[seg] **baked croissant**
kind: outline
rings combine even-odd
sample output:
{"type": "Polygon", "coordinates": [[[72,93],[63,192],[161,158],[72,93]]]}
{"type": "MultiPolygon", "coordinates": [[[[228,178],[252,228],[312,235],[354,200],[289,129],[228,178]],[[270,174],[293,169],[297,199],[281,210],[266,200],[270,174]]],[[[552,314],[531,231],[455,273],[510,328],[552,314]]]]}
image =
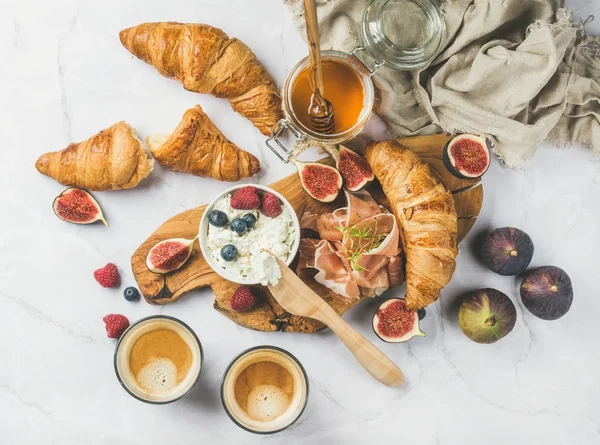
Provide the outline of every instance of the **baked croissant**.
{"type": "Polygon", "coordinates": [[[441,290],[450,280],[455,268],[455,259],[458,253],[457,244],[457,216],[452,195],[436,177],[427,164],[421,161],[417,155],[394,140],[367,144],[365,155],[390,202],[390,206],[401,227],[401,237],[406,258],[406,278],[407,282],[406,301],[407,307],[412,310],[417,310],[437,301],[441,290]]]}
{"type": "Polygon", "coordinates": [[[63,150],[44,154],[36,161],[36,167],[39,172],[51,177],[63,185],[84,188],[95,191],[126,189],[132,188],[136,186],[152,172],[154,162],[148,155],[142,143],[132,128],[124,122],[120,122],[81,142],[71,144],[63,150]]]}
{"type": "Polygon", "coordinates": [[[184,112],[182,120],[169,137],[152,136],[145,139],[155,159],[161,164],[174,171],[190,173],[197,176],[214,178],[218,180],[234,182],[255,175],[260,169],[260,162],[255,156],[241,149],[227,139],[204,112],[199,105],[184,112]]]}
{"type": "Polygon", "coordinates": [[[185,89],[200,93],[210,94],[229,100],[234,110],[250,120],[264,135],[270,135],[273,127],[282,116],[280,96],[271,78],[249,48],[239,40],[230,38],[222,30],[203,24],[186,24],[171,22],[143,23],[120,32],[120,39],[124,47],[137,57],[154,66],[163,76],[176,79],[183,83],[185,89]]]}

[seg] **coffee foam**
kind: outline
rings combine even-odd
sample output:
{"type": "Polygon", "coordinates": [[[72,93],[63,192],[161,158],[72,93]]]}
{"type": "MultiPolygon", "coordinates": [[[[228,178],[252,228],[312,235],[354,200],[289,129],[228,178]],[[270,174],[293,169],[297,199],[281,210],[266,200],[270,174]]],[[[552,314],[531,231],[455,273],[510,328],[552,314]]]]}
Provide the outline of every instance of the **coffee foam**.
{"type": "Polygon", "coordinates": [[[130,329],[120,341],[115,360],[116,369],[122,383],[133,395],[144,400],[161,403],[172,401],[182,397],[195,383],[202,368],[202,356],[200,347],[194,335],[184,326],[174,320],[158,317],[141,321],[130,329]],[[164,357],[158,357],[154,358],[135,373],[131,370],[129,361],[131,351],[137,340],[147,334],[161,329],[173,330],[186,344],[192,353],[192,364],[185,376],[178,375],[178,369],[174,362],[164,357]]]}
{"type": "Polygon", "coordinates": [[[255,387],[248,396],[246,410],[249,416],[259,421],[266,422],[274,420],[284,414],[291,402],[289,396],[280,388],[274,385],[265,384],[255,387]]]}
{"type": "Polygon", "coordinates": [[[283,429],[295,421],[303,411],[308,393],[308,383],[302,370],[298,363],[286,354],[277,350],[266,348],[249,351],[237,359],[228,370],[223,382],[222,395],[224,406],[236,423],[252,431],[268,433],[283,429]],[[261,383],[253,386],[246,395],[236,398],[236,383],[240,377],[244,379],[244,371],[252,365],[266,362],[272,362],[281,365],[290,375],[292,382],[293,388],[290,392],[278,386],[281,382],[274,384],[261,383]]]}
{"type": "Polygon", "coordinates": [[[150,394],[157,395],[163,395],[171,392],[176,388],[178,384],[177,380],[178,372],[177,368],[173,362],[167,358],[155,358],[138,372],[135,378],[140,387],[150,394]]]}

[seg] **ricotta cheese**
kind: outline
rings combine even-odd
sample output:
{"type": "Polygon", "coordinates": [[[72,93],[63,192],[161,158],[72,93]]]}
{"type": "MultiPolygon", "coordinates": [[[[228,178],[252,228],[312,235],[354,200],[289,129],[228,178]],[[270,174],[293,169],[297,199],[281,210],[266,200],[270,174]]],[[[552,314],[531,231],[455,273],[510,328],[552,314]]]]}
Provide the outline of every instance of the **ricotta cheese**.
{"type": "MultiPolygon", "coordinates": [[[[227,215],[229,223],[222,228],[208,224],[207,244],[210,254],[216,263],[230,274],[265,285],[275,285],[281,277],[281,272],[274,255],[286,262],[291,252],[296,236],[293,221],[288,206],[282,205],[282,213],[274,218],[267,217],[258,210],[234,210],[230,205],[231,194],[227,194],[217,201],[211,210],[220,210],[227,215]],[[255,226],[243,235],[240,236],[229,228],[229,224],[233,219],[241,217],[250,212],[255,215],[257,220],[255,226]],[[221,248],[228,244],[234,245],[238,251],[238,256],[236,260],[229,262],[224,260],[220,255],[221,248]]],[[[207,212],[205,217],[209,217],[207,212]]]]}

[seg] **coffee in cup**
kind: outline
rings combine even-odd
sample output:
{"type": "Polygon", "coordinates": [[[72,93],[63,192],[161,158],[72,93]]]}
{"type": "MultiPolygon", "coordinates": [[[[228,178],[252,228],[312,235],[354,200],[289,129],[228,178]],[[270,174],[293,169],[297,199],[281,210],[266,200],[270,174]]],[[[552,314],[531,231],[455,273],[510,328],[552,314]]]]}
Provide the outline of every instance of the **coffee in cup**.
{"type": "Polygon", "coordinates": [[[303,368],[296,358],[283,349],[271,346],[259,346],[245,351],[233,360],[226,370],[222,381],[221,394],[223,405],[228,415],[238,426],[251,432],[265,434],[278,432],[293,424],[301,415],[306,405],[308,396],[308,378],[303,368]]]}
{"type": "Polygon", "coordinates": [[[196,335],[186,324],[175,318],[164,316],[143,318],[128,328],[118,342],[114,359],[115,371],[122,386],[133,396],[145,402],[160,404],[174,401],[184,396],[194,385],[198,379],[202,367],[203,355],[201,345],[196,335]]]}

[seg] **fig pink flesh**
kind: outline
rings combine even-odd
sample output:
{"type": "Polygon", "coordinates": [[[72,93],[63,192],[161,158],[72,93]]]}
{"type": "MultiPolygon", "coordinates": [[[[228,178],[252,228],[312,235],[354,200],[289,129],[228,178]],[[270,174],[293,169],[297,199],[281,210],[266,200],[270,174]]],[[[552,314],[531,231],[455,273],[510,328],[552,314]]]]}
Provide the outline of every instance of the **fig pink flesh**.
{"type": "Polygon", "coordinates": [[[462,138],[452,144],[450,150],[452,161],[456,169],[470,175],[476,175],[480,174],[487,168],[488,160],[488,152],[486,147],[483,147],[481,143],[470,138],[462,138]]]}
{"type": "Polygon", "coordinates": [[[99,214],[99,210],[96,204],[84,190],[74,189],[69,189],[59,197],[55,206],[55,210],[58,216],[66,220],[76,222],[88,222],[96,219],[99,214]]]}
{"type": "Polygon", "coordinates": [[[367,161],[363,157],[352,151],[341,146],[340,151],[340,157],[337,164],[337,167],[341,174],[344,182],[344,187],[352,191],[356,191],[363,187],[370,181],[374,180],[374,175],[371,167],[367,161]]]}
{"type": "Polygon", "coordinates": [[[377,330],[387,337],[396,338],[402,337],[411,331],[418,315],[414,312],[407,310],[405,303],[401,300],[397,300],[378,310],[377,314],[379,318],[377,325],[377,330]]]}
{"type": "Polygon", "coordinates": [[[311,195],[318,199],[324,199],[330,196],[335,195],[339,192],[339,175],[335,170],[326,166],[311,164],[304,164],[301,172],[302,182],[311,195]]]}
{"type": "Polygon", "coordinates": [[[151,254],[150,259],[155,268],[163,270],[172,270],[180,266],[189,256],[189,246],[181,242],[168,241],[160,244],[153,249],[151,254]]]}

